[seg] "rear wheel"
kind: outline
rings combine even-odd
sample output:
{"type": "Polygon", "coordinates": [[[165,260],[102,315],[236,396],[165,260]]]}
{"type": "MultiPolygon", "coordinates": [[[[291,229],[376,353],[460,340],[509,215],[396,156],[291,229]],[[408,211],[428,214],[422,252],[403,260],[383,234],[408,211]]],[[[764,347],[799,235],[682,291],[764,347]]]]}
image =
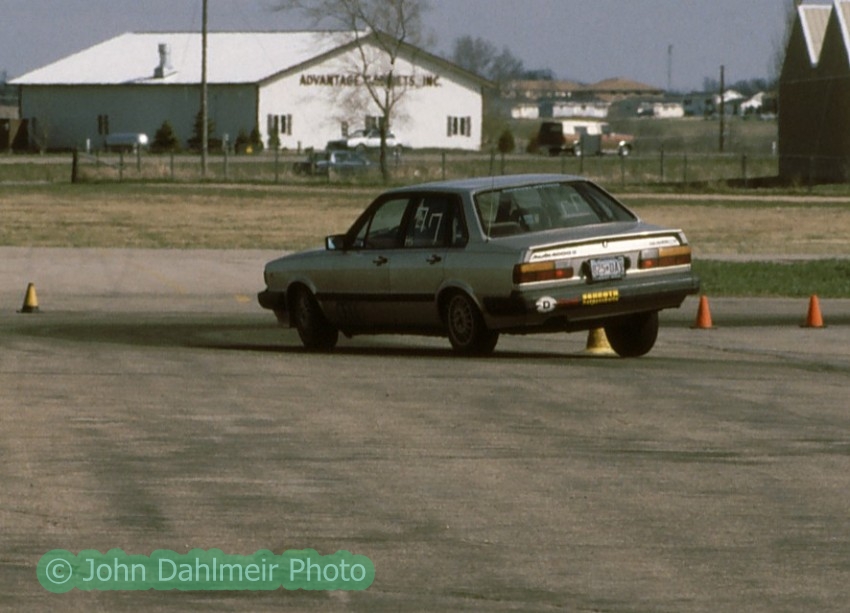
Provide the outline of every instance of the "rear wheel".
{"type": "Polygon", "coordinates": [[[338,330],[329,323],[322,312],[314,296],[305,287],[297,290],[293,300],[292,316],[294,325],[305,348],[314,351],[327,351],[334,348],[338,340],[338,330]]]}
{"type": "Polygon", "coordinates": [[[474,301],[468,295],[461,293],[455,293],[449,299],[446,306],[446,321],[448,334],[451,345],[456,352],[464,354],[486,355],[493,351],[498,341],[499,333],[488,329],[481,313],[474,301]]]}
{"type": "Polygon", "coordinates": [[[611,346],[620,357],[639,357],[649,352],[655,344],[659,327],[657,310],[646,313],[641,313],[621,318],[604,326],[606,335],[611,346]]]}

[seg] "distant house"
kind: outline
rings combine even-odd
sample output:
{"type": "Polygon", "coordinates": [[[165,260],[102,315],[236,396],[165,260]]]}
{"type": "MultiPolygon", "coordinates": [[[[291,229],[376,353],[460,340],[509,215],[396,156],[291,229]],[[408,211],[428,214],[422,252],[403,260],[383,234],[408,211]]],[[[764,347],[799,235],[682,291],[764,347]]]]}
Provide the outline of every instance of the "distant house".
{"type": "Polygon", "coordinates": [[[680,102],[662,102],[644,102],[639,105],[637,111],[637,115],[643,117],[666,118],[681,118],[685,116],[684,105],[680,102]]]}
{"type": "Polygon", "coordinates": [[[663,90],[638,82],[621,78],[605,79],[595,84],[582,84],[572,81],[546,80],[523,80],[510,82],[502,89],[502,97],[512,102],[512,116],[517,117],[528,113],[527,108],[531,105],[537,105],[539,117],[566,117],[607,118],[612,104],[633,98],[663,95],[663,90]]]}
{"type": "Polygon", "coordinates": [[[551,116],[555,118],[569,118],[573,117],[580,118],[594,118],[603,119],[608,116],[610,106],[610,102],[594,101],[566,101],[553,103],[551,116]]]}
{"type": "MultiPolygon", "coordinates": [[[[740,113],[740,107],[746,100],[745,96],[736,90],[729,89],[723,92],[722,99],[724,115],[736,115],[740,113]]],[[[717,93],[713,98],[713,103],[716,109],[720,109],[721,100],[721,96],[717,93]]]]}
{"type": "Polygon", "coordinates": [[[847,181],[850,177],[850,1],[836,0],[830,4],[803,4],[798,6],[796,18],[788,44],[779,82],[779,175],[785,180],[817,181],[847,181]]]}
{"type": "MultiPolygon", "coordinates": [[[[361,75],[360,53],[352,35],[338,32],[217,32],[208,34],[208,107],[217,140],[228,134],[231,144],[240,133],[258,129],[263,142],[291,149],[323,146],[355,129],[373,126],[381,112],[364,93],[363,79],[387,79],[385,55],[372,33],[360,37],[366,54],[373,55],[374,74],[361,75]]],[[[192,136],[200,105],[201,75],[201,33],[126,33],[12,80],[20,90],[21,116],[29,122],[30,136],[51,148],[99,148],[111,133],[145,133],[151,138],[166,119],[183,144],[192,136]]],[[[405,90],[390,130],[412,146],[479,150],[483,115],[483,90],[489,82],[417,47],[404,44],[393,71],[394,86],[405,90]]]]}

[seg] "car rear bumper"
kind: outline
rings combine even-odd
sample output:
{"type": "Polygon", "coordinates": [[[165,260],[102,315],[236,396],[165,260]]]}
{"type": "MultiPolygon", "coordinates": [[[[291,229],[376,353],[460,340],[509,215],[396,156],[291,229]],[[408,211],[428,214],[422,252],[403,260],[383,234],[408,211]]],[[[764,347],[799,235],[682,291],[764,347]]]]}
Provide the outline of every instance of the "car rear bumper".
{"type": "Polygon", "coordinates": [[[635,313],[679,307],[687,296],[698,293],[700,286],[699,278],[688,271],[682,273],[605,283],[575,285],[518,291],[505,298],[486,298],[482,300],[488,327],[505,331],[539,327],[571,330],[591,327],[604,320],[635,313]]]}

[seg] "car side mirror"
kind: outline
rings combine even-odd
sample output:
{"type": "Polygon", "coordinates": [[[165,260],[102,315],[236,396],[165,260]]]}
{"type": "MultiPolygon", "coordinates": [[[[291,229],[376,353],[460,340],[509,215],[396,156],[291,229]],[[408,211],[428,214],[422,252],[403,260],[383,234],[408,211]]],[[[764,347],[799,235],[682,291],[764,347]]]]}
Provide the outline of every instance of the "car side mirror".
{"type": "Polygon", "coordinates": [[[345,248],[345,235],[331,235],[326,237],[325,245],[327,251],[344,250],[345,248]]]}

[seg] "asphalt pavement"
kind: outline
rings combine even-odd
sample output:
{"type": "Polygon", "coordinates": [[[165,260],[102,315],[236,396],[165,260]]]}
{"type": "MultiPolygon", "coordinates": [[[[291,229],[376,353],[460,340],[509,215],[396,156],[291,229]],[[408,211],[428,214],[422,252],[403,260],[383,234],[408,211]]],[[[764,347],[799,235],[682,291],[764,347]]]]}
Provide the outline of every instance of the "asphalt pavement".
{"type": "Polygon", "coordinates": [[[660,339],[648,356],[631,360],[587,353],[585,334],[504,337],[491,358],[460,358],[440,338],[364,337],[343,340],[332,354],[310,354],[255,303],[263,265],[275,252],[0,248],[0,593],[6,610],[278,611],[585,611],[754,612],[845,611],[850,598],[850,447],[850,300],[821,300],[826,329],[803,328],[808,300],[709,299],[714,327],[693,330],[698,300],[690,297],[681,310],[663,312],[660,339]],[[238,554],[311,548],[325,555],[342,549],[370,557],[377,573],[365,592],[245,591],[48,592],[35,576],[40,557],[53,549],[107,551],[114,548],[143,556],[162,548],[184,554],[195,548],[238,554]],[[19,314],[28,282],[36,284],[40,313],[19,314]]]}

